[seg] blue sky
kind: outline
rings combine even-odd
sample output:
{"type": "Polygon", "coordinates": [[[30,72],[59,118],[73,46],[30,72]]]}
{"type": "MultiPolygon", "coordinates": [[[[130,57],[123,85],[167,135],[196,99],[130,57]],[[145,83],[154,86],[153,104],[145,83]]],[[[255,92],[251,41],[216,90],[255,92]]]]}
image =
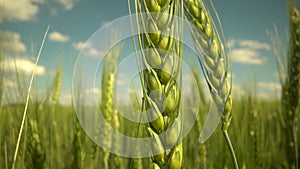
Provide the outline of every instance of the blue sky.
{"type": "MultiPolygon", "coordinates": [[[[76,59],[79,53],[79,49],[86,40],[103,25],[128,14],[127,0],[0,0],[0,8],[4,9],[0,16],[1,34],[11,41],[4,44],[13,49],[13,54],[8,52],[7,60],[14,55],[19,61],[21,70],[28,71],[32,66],[32,47],[35,56],[46,28],[49,23],[51,25],[48,37],[40,60],[38,77],[42,84],[51,81],[55,73],[55,71],[59,66],[63,66],[63,84],[61,98],[62,102],[71,97],[71,84],[73,68],[76,59]],[[23,66],[27,64],[27,68],[23,66]]],[[[278,94],[280,89],[279,81],[276,76],[277,71],[272,49],[266,30],[272,30],[274,25],[278,26],[279,34],[284,38],[285,32],[288,27],[287,5],[285,0],[224,0],[214,2],[222,23],[227,42],[231,45],[234,83],[236,93],[244,93],[244,83],[255,79],[257,86],[257,90],[261,97],[274,96],[274,93],[278,94]]],[[[13,81],[5,83],[11,84],[6,86],[14,87],[13,81]]],[[[43,90],[42,86],[39,90],[43,90]]]]}

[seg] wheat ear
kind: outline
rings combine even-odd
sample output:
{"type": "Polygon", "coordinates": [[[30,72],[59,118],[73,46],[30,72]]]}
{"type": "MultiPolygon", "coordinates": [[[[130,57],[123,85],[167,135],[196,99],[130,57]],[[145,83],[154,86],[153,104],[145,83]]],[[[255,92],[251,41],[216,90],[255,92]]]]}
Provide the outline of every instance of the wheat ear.
{"type": "Polygon", "coordinates": [[[286,132],[287,136],[283,141],[282,145],[284,145],[287,160],[286,167],[293,168],[291,167],[299,168],[297,136],[297,126],[296,128],[297,119],[296,110],[299,103],[300,76],[300,19],[299,12],[295,6],[288,0],[289,14],[289,41],[288,52],[285,47],[283,41],[279,36],[277,28],[274,25],[274,32],[266,31],[270,38],[272,45],[275,58],[276,59],[279,78],[282,88],[281,92],[281,96],[282,114],[283,120],[281,121],[282,129],[286,132]],[[294,151],[294,154],[290,153],[294,151]]]}
{"type": "Polygon", "coordinates": [[[82,134],[83,134],[81,126],[77,118],[74,118],[73,123],[73,129],[74,127],[73,136],[73,147],[72,152],[73,150],[73,156],[74,158],[72,164],[72,168],[77,169],[84,169],[84,165],[85,153],[83,148],[84,142],[82,134]]]}
{"type": "Polygon", "coordinates": [[[55,106],[57,104],[60,93],[61,87],[62,73],[62,69],[61,67],[57,69],[54,81],[53,87],[52,100],[52,104],[55,106]]]}
{"type": "MultiPolygon", "coordinates": [[[[102,94],[100,106],[100,109],[106,122],[111,125],[117,121],[112,121],[113,113],[114,115],[113,96],[114,89],[115,75],[115,70],[117,65],[121,50],[121,45],[118,45],[110,50],[105,56],[103,60],[103,64],[102,83],[102,94]]],[[[112,137],[110,132],[111,131],[104,127],[103,132],[103,136],[106,138],[104,144],[108,147],[106,148],[111,148],[112,144],[111,146],[112,137]]],[[[110,155],[109,151],[103,150],[103,155],[102,159],[105,167],[105,169],[109,168],[108,164],[110,155]]],[[[114,32],[111,32],[112,36],[114,32]]],[[[116,33],[115,36],[117,36],[116,33]]],[[[112,37],[115,38],[117,37],[112,37]]]]}
{"type": "Polygon", "coordinates": [[[30,168],[36,168],[41,169],[48,168],[45,166],[46,162],[46,155],[43,147],[42,142],[40,139],[40,134],[38,131],[38,127],[37,123],[35,119],[30,119],[29,122],[30,135],[29,136],[29,144],[28,148],[30,159],[30,161],[26,161],[28,164],[30,168]]]}
{"type": "Polygon", "coordinates": [[[135,0],[136,11],[146,13],[147,17],[141,17],[141,23],[137,23],[145,33],[139,35],[139,43],[141,50],[146,50],[142,55],[142,62],[145,68],[142,74],[142,83],[144,91],[144,95],[146,104],[146,109],[151,111],[149,116],[158,117],[149,123],[148,131],[151,136],[155,137],[155,143],[153,143],[152,148],[153,152],[158,152],[161,150],[165,150],[165,145],[163,140],[166,140],[166,144],[174,146],[169,152],[167,152],[153,156],[152,160],[154,164],[154,168],[165,168],[176,169],[181,167],[182,157],[183,156],[182,145],[178,140],[180,133],[180,129],[175,127],[171,128],[169,134],[166,135],[166,138],[160,138],[158,135],[166,130],[175,123],[179,113],[181,68],[180,46],[174,37],[178,35],[177,29],[178,23],[174,18],[178,13],[179,1],[175,0],[135,0]],[[179,47],[177,51],[176,46],[179,47]]]}
{"type": "Polygon", "coordinates": [[[287,154],[289,161],[290,167],[299,168],[298,155],[297,132],[296,126],[297,120],[296,110],[299,102],[300,80],[300,23],[300,19],[299,12],[295,6],[290,6],[289,17],[290,22],[289,25],[289,47],[288,56],[287,75],[283,89],[283,94],[284,110],[287,114],[286,118],[287,126],[288,133],[290,133],[288,137],[289,137],[287,145],[287,154]],[[295,151],[294,155],[290,155],[292,151],[295,151]]]}
{"type": "Polygon", "coordinates": [[[238,168],[238,166],[234,151],[229,137],[227,132],[232,116],[231,110],[232,106],[231,90],[230,83],[231,81],[228,74],[228,56],[226,50],[223,45],[211,15],[208,10],[205,4],[202,0],[184,0],[184,8],[186,12],[186,16],[188,20],[192,23],[190,26],[191,32],[197,49],[203,56],[200,62],[204,71],[206,76],[206,80],[210,88],[210,92],[215,104],[217,105],[219,113],[222,114],[222,130],[227,144],[230,150],[233,161],[235,168],[238,168]]]}

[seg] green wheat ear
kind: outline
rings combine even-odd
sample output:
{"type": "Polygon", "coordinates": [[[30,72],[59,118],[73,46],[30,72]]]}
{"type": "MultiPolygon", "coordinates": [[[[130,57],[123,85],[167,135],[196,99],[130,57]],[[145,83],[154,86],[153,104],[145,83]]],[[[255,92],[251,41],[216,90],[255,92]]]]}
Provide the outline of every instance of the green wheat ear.
{"type": "Polygon", "coordinates": [[[277,29],[275,28],[274,32],[268,32],[271,40],[274,54],[277,64],[278,73],[281,84],[282,89],[281,94],[281,105],[283,118],[282,125],[282,130],[285,132],[287,137],[283,139],[282,145],[284,145],[287,162],[284,167],[293,168],[299,168],[299,160],[297,136],[297,108],[299,105],[300,76],[300,16],[297,7],[292,4],[291,1],[288,1],[289,13],[289,38],[288,47],[287,51],[284,45],[283,47],[283,40],[279,36],[277,29]]]}
{"type": "Polygon", "coordinates": [[[29,122],[29,134],[28,149],[30,160],[26,161],[27,165],[31,168],[44,169],[46,168],[46,156],[42,142],[40,138],[40,134],[38,128],[38,126],[36,120],[30,119],[29,122]]]}
{"type": "Polygon", "coordinates": [[[297,129],[297,117],[298,117],[296,113],[299,102],[300,80],[300,22],[300,18],[298,9],[294,6],[290,5],[289,8],[289,43],[288,56],[287,60],[288,62],[285,82],[282,87],[282,95],[283,111],[286,115],[285,114],[286,122],[285,131],[287,131],[287,135],[286,149],[286,153],[290,167],[299,168],[298,156],[297,129]]]}
{"type": "Polygon", "coordinates": [[[203,1],[201,0],[184,0],[186,15],[188,19],[194,25],[191,25],[191,31],[197,48],[200,49],[203,56],[201,63],[205,71],[206,77],[207,82],[210,87],[210,91],[213,99],[219,109],[220,114],[222,114],[223,130],[227,130],[230,124],[231,116],[232,99],[230,89],[227,64],[228,66],[228,58],[227,54],[224,50],[222,42],[216,29],[214,25],[214,22],[203,1]]]}
{"type": "Polygon", "coordinates": [[[135,0],[135,8],[137,13],[144,13],[148,17],[141,16],[137,20],[138,31],[146,32],[146,33],[138,35],[140,49],[144,52],[141,59],[137,57],[138,63],[142,63],[141,67],[145,68],[140,75],[145,99],[145,108],[150,111],[149,120],[153,117],[158,117],[149,123],[148,132],[155,140],[151,146],[153,152],[165,152],[154,156],[153,155],[152,160],[154,164],[154,168],[165,168],[176,169],[181,167],[183,153],[182,149],[182,145],[178,140],[181,133],[181,125],[177,129],[169,127],[177,123],[180,106],[180,96],[181,92],[180,88],[181,80],[181,46],[175,37],[179,37],[178,28],[178,22],[174,19],[178,14],[180,3],[176,0],[135,0]],[[167,134],[166,138],[160,138],[158,135],[170,128],[171,131],[167,134]],[[166,151],[165,149],[163,140],[165,140],[167,145],[175,146],[170,151],[166,151]]]}
{"type": "MultiPolygon", "coordinates": [[[[111,49],[105,56],[103,60],[103,69],[101,83],[102,83],[101,88],[102,94],[100,106],[101,113],[102,113],[105,120],[108,124],[113,126],[117,126],[118,121],[114,121],[113,119],[115,111],[115,108],[113,102],[113,97],[115,85],[115,72],[120,54],[122,46],[122,44],[118,44],[118,45],[111,49]]],[[[112,136],[109,129],[105,127],[102,129],[103,135],[106,139],[104,143],[105,144],[107,148],[111,148],[113,146],[112,141],[112,136]]],[[[110,167],[109,166],[110,152],[109,152],[105,150],[101,151],[103,152],[102,160],[104,164],[106,169],[110,167]]],[[[112,37],[113,38],[117,38],[118,34],[114,34],[113,30],[111,33],[112,37]]],[[[120,162],[120,167],[124,167],[121,164],[120,162]]]]}
{"type": "Polygon", "coordinates": [[[84,147],[83,134],[82,129],[79,122],[77,118],[74,118],[73,122],[73,126],[74,130],[73,131],[73,147],[72,152],[73,150],[73,156],[74,158],[72,162],[72,168],[77,169],[84,169],[84,164],[85,156],[84,147]]]}
{"type": "Polygon", "coordinates": [[[54,86],[52,96],[52,104],[55,105],[57,104],[61,88],[62,71],[62,68],[58,68],[56,72],[56,73],[53,86],[54,86]]]}
{"type": "MultiPolygon", "coordinates": [[[[189,25],[194,42],[197,48],[203,57],[199,59],[203,70],[206,76],[206,80],[209,87],[212,98],[218,109],[219,114],[222,114],[222,130],[227,143],[231,152],[232,157],[235,168],[238,168],[238,166],[234,151],[231,144],[227,131],[230,125],[232,115],[231,111],[232,107],[231,86],[231,79],[228,74],[228,54],[225,47],[224,49],[222,42],[215,25],[214,21],[205,4],[202,0],[184,0],[184,7],[187,19],[192,23],[189,25]]],[[[217,11],[214,11],[216,14],[218,19],[217,11]]]]}

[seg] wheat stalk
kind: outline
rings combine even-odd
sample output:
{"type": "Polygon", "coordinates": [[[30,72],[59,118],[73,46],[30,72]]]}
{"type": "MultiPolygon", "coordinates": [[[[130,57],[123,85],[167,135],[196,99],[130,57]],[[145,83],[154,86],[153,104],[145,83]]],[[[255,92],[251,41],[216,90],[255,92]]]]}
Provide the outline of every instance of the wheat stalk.
{"type": "Polygon", "coordinates": [[[136,0],[135,3],[136,12],[145,12],[147,17],[141,16],[137,23],[139,31],[143,30],[144,34],[139,34],[139,43],[141,51],[145,50],[142,55],[142,63],[145,68],[141,76],[142,84],[144,92],[145,108],[151,111],[149,115],[157,118],[149,123],[148,131],[151,136],[155,138],[155,141],[152,145],[152,153],[164,151],[165,152],[151,157],[155,168],[169,168],[173,169],[180,168],[183,154],[182,148],[182,144],[177,142],[180,134],[180,128],[172,128],[165,138],[160,138],[158,135],[166,130],[175,123],[179,123],[176,120],[179,113],[181,69],[181,59],[180,52],[182,52],[179,43],[174,39],[179,34],[177,29],[178,23],[174,18],[178,13],[179,1],[175,0],[136,0]],[[165,144],[163,140],[166,140],[166,144],[174,146],[168,153],[165,149],[165,144]]]}
{"type": "Polygon", "coordinates": [[[238,168],[238,166],[234,151],[229,137],[227,132],[232,116],[231,111],[232,105],[231,90],[229,82],[231,81],[228,75],[228,56],[226,50],[223,45],[211,15],[208,10],[205,4],[202,0],[184,0],[184,8],[186,12],[186,18],[191,22],[190,28],[196,47],[199,53],[201,53],[203,57],[199,60],[204,71],[206,76],[206,80],[210,88],[210,92],[215,103],[218,109],[219,114],[222,114],[222,130],[227,144],[231,153],[233,161],[235,168],[238,168]]]}

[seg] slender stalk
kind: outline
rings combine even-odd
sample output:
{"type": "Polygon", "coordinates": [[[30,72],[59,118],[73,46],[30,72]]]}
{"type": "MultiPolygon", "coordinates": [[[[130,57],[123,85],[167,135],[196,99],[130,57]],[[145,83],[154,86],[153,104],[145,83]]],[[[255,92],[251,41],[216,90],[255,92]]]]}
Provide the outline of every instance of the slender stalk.
{"type": "Polygon", "coordinates": [[[21,126],[20,128],[18,137],[16,146],[15,151],[13,158],[12,165],[11,169],[14,169],[15,167],[15,163],[17,158],[20,142],[24,126],[28,108],[30,96],[33,80],[35,76],[36,70],[37,64],[38,66],[38,62],[40,58],[40,56],[46,39],[50,26],[49,24],[48,26],[45,33],[39,50],[37,58],[35,63],[34,72],[33,70],[29,85],[27,95],[24,111],[22,119],[21,126]]]}
{"type": "Polygon", "coordinates": [[[235,169],[239,169],[238,163],[237,160],[234,149],[233,147],[229,136],[227,130],[224,130],[222,131],[226,142],[228,147],[230,151],[230,156],[231,154],[232,161],[234,165],[234,167],[235,169]]]}

